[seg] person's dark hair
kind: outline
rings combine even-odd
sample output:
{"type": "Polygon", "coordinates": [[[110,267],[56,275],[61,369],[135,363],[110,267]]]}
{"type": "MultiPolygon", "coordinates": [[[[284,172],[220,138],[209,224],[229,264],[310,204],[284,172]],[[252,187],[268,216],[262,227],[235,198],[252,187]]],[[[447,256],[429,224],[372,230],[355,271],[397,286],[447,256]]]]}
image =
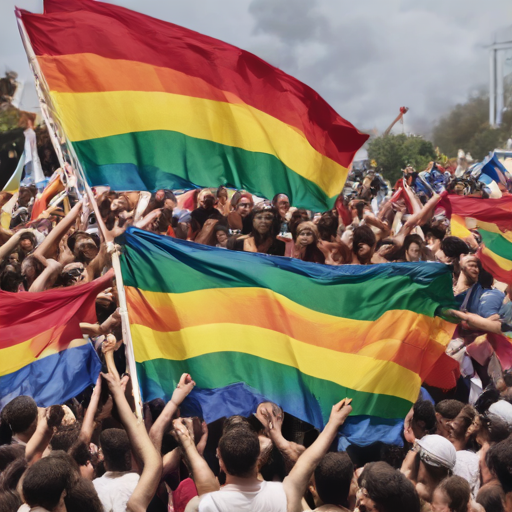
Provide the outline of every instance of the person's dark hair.
{"type": "Polygon", "coordinates": [[[288,227],[293,239],[295,239],[296,235],[296,229],[298,225],[302,222],[306,220],[310,220],[307,210],[303,209],[296,209],[292,214],[289,222],[288,223],[288,227]]]}
{"type": "Polygon", "coordinates": [[[451,399],[446,399],[439,402],[435,407],[435,411],[441,415],[444,418],[452,420],[458,415],[464,406],[464,403],[457,400],[451,399]]]}
{"type": "Polygon", "coordinates": [[[453,236],[447,236],[442,239],[441,244],[441,249],[447,257],[452,258],[459,258],[463,254],[470,254],[470,249],[466,242],[464,242],[461,238],[453,236]]]}
{"type": "Polygon", "coordinates": [[[94,233],[88,233],[84,231],[75,231],[67,240],[67,244],[70,250],[73,252],[78,238],[90,238],[94,242],[98,249],[100,249],[101,245],[100,239],[98,235],[94,233]]]}
{"type": "Polygon", "coordinates": [[[466,404],[461,410],[460,414],[464,424],[465,432],[470,427],[474,420],[477,414],[476,410],[472,405],[466,404]]]}
{"type": "Polygon", "coordinates": [[[82,441],[78,441],[69,448],[68,453],[71,456],[78,466],[86,466],[89,461],[92,461],[92,456],[87,445],[82,441]]]}
{"type": "Polygon", "coordinates": [[[481,422],[483,426],[487,431],[488,438],[490,443],[494,444],[502,441],[506,439],[510,434],[510,430],[507,422],[497,415],[488,412],[480,416],[481,422]]]}
{"type": "Polygon", "coordinates": [[[7,490],[9,491],[0,491],[0,512],[16,512],[22,504],[22,501],[18,493],[15,491],[7,490]]]}
{"type": "Polygon", "coordinates": [[[25,472],[28,467],[28,463],[24,457],[23,458],[19,458],[10,463],[7,467],[2,473],[1,477],[1,490],[10,490],[15,491],[21,478],[25,472]]]}
{"type": "Polygon", "coordinates": [[[233,476],[244,477],[249,476],[256,465],[260,454],[260,446],[257,434],[247,427],[241,427],[229,429],[220,439],[218,449],[227,473],[233,476]]]}
{"type": "Polygon", "coordinates": [[[10,401],[3,409],[0,415],[1,424],[0,429],[0,444],[10,444],[13,434],[25,432],[37,420],[38,414],[38,409],[34,400],[28,396],[21,395],[10,401]]]}
{"type": "Polygon", "coordinates": [[[490,447],[486,457],[486,462],[490,471],[496,475],[505,493],[512,492],[512,469],[511,465],[512,457],[512,438],[510,435],[508,438],[490,447]]]}
{"type": "Polygon", "coordinates": [[[21,271],[21,267],[20,263],[12,263],[5,259],[0,266],[0,289],[4,291],[15,293],[18,291],[19,286],[23,281],[23,277],[21,271]]]}
{"type": "Polygon", "coordinates": [[[494,278],[492,274],[491,274],[483,268],[480,259],[478,259],[477,263],[479,270],[478,282],[479,282],[481,286],[485,289],[492,289],[494,281],[494,278]]]}
{"type": "Polygon", "coordinates": [[[172,211],[167,209],[163,209],[159,218],[158,219],[158,226],[157,228],[159,233],[167,232],[168,228],[172,225],[173,213],[172,211]]]}
{"type": "Polygon", "coordinates": [[[216,224],[214,228],[214,233],[221,231],[225,233],[229,236],[229,229],[227,226],[220,224],[216,224]]]}
{"type": "Polygon", "coordinates": [[[104,457],[107,468],[110,471],[118,471],[122,472],[131,470],[131,446],[126,432],[121,429],[113,428],[102,431],[100,435],[100,444],[104,457]]]}
{"type": "Polygon", "coordinates": [[[376,243],[376,238],[374,233],[370,227],[366,225],[362,225],[364,226],[359,226],[354,229],[353,240],[353,244],[354,252],[356,252],[359,244],[364,244],[368,245],[372,248],[376,243]]]}
{"type": "Polygon", "coordinates": [[[251,424],[247,418],[243,416],[239,415],[234,415],[225,419],[223,423],[222,430],[223,434],[224,434],[235,428],[247,428],[253,430],[251,424]]]}
{"type": "Polygon", "coordinates": [[[426,238],[427,238],[431,237],[442,241],[446,235],[445,231],[437,227],[429,227],[427,230],[426,234],[426,238]]]}
{"type": "Polygon", "coordinates": [[[103,512],[104,509],[92,482],[84,478],[81,478],[68,489],[64,501],[66,506],[66,510],[76,512],[103,512]]]}
{"type": "Polygon", "coordinates": [[[70,474],[69,467],[67,464],[63,464],[61,457],[54,457],[50,456],[41,459],[29,468],[25,474],[22,486],[25,502],[31,507],[39,506],[49,510],[54,509],[58,504],[64,490],[68,489],[76,475],[70,474]]]}
{"type": "Polygon", "coordinates": [[[325,455],[315,470],[314,474],[316,490],[321,501],[325,504],[340,505],[344,507],[348,507],[348,499],[350,487],[354,472],[354,467],[350,458],[346,452],[330,452],[325,455]]]}
{"type": "Polygon", "coordinates": [[[25,453],[25,445],[6,445],[0,446],[0,472],[4,471],[8,465],[16,459],[24,457],[25,453]]]}
{"type": "Polygon", "coordinates": [[[484,507],[486,512],[505,512],[504,503],[505,496],[503,490],[500,485],[484,485],[479,491],[475,501],[484,507]]]}
{"type": "Polygon", "coordinates": [[[413,419],[416,421],[423,421],[425,424],[425,430],[430,431],[436,426],[436,421],[435,410],[434,406],[430,401],[426,400],[418,400],[413,407],[413,419]]]}
{"type": "Polygon", "coordinates": [[[416,512],[420,512],[420,502],[419,497],[414,486],[400,471],[393,468],[384,462],[373,462],[366,465],[358,481],[360,487],[366,489],[370,499],[374,501],[379,508],[379,512],[395,512],[399,511],[416,512]]]}
{"type": "Polygon", "coordinates": [[[63,425],[59,426],[57,430],[54,434],[50,442],[51,450],[62,450],[66,452],[70,449],[73,444],[77,442],[80,434],[81,426],[78,422],[74,422],[73,424],[69,425],[63,425]]]}
{"type": "Polygon", "coordinates": [[[338,217],[329,211],[322,214],[322,215],[318,221],[317,226],[320,235],[320,239],[330,242],[334,238],[336,238],[338,226],[338,217]]]}
{"type": "Polygon", "coordinates": [[[452,476],[443,480],[439,485],[437,489],[443,491],[448,499],[448,505],[451,512],[467,512],[468,508],[468,504],[471,498],[471,491],[468,481],[459,476],[452,476]]]}

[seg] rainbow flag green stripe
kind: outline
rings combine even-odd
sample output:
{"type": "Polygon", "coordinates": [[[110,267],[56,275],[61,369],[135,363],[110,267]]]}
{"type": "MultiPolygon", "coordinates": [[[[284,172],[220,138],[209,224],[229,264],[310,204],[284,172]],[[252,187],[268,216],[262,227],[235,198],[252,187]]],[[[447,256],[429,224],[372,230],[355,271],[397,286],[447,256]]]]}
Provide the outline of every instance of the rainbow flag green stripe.
{"type": "Polygon", "coordinates": [[[491,232],[484,229],[478,229],[478,231],[482,237],[482,241],[486,248],[490,250],[499,256],[508,260],[512,260],[512,242],[508,240],[502,234],[495,232],[491,232]]]}
{"type": "Polygon", "coordinates": [[[275,156],[262,152],[254,152],[197,138],[187,136],[182,133],[162,130],[153,130],[118,135],[75,142],[74,146],[78,156],[87,171],[87,176],[93,186],[108,184],[115,190],[156,190],[164,188],[180,189],[189,187],[196,183],[228,183],[237,188],[245,188],[262,197],[272,197],[277,189],[295,198],[296,204],[307,205],[308,209],[318,211],[335,201],[335,197],[329,198],[318,185],[294,172],[275,156]],[[239,169],[257,169],[258,172],[241,174],[239,169]],[[195,170],[192,176],[191,169],[195,170]]]}
{"type": "Polygon", "coordinates": [[[343,187],[354,155],[368,137],[339,115],[312,89],[248,52],[184,28],[113,5],[89,0],[68,0],[48,7],[44,16],[17,10],[17,16],[22,19],[49,91],[48,100],[68,140],[78,147],[88,179],[93,185],[107,184],[119,190],[169,188],[180,186],[236,186],[271,197],[277,193],[287,193],[295,206],[316,209],[330,208],[343,187]],[[205,156],[196,154],[206,149],[205,156]]]}
{"type": "Polygon", "coordinates": [[[160,236],[130,227],[122,240],[124,248],[121,264],[127,299],[135,355],[144,400],[170,396],[182,372],[190,372],[198,384],[195,394],[209,418],[227,413],[216,397],[230,395],[229,403],[244,403],[247,396],[270,399],[280,404],[287,411],[321,428],[328,416],[332,405],[338,398],[352,397],[355,415],[392,419],[403,418],[418,394],[421,383],[444,352],[455,326],[435,315],[454,303],[449,268],[440,264],[400,264],[332,267],[258,254],[233,252],[160,236]],[[208,406],[209,400],[216,405],[213,409],[208,406]]]}

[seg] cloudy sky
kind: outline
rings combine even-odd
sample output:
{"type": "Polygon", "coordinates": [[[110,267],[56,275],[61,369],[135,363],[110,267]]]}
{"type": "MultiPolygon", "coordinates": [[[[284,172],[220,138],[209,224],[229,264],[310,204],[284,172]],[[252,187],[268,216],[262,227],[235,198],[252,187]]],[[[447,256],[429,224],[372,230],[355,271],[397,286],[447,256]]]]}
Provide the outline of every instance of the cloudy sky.
{"type": "MultiPolygon", "coordinates": [[[[406,130],[425,134],[433,124],[454,105],[488,84],[488,45],[498,32],[498,38],[512,39],[512,10],[512,0],[201,0],[113,0],[112,2],[189,28],[226,41],[256,54],[313,87],[344,117],[361,129],[383,131],[397,114],[401,105],[411,108],[406,118],[406,130]]],[[[33,12],[42,12],[42,0],[0,0],[0,74],[7,69],[16,70],[24,80],[30,81],[30,74],[18,33],[13,12],[15,4],[33,12]]],[[[23,108],[30,108],[38,104],[29,84],[23,98],[23,108]]]]}

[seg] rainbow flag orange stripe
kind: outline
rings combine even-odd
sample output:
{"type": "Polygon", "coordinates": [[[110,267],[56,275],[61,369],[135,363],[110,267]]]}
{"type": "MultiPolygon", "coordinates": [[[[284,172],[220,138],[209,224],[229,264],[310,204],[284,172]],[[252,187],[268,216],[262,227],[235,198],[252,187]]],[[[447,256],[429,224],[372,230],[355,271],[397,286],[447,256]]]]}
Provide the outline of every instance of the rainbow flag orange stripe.
{"type": "Polygon", "coordinates": [[[45,1],[45,15],[37,15],[18,10],[49,88],[56,115],[74,146],[92,185],[108,184],[117,190],[150,190],[198,185],[205,186],[231,185],[270,198],[277,193],[287,193],[295,206],[319,210],[331,207],[343,187],[354,154],[368,138],[340,116],[312,89],[248,52],[190,30],[113,5],[89,0],[45,1]]]}
{"type": "Polygon", "coordinates": [[[389,421],[403,418],[418,395],[421,384],[444,353],[456,326],[435,315],[452,305],[453,297],[449,269],[442,265],[393,264],[368,267],[358,266],[332,267],[265,255],[228,251],[164,237],[130,227],[124,238],[125,249],[121,261],[139,380],[144,400],[170,397],[182,372],[190,372],[198,384],[193,394],[202,407],[201,415],[211,421],[227,414],[248,414],[247,405],[264,398],[277,402],[288,412],[320,428],[326,423],[332,404],[340,397],[353,397],[354,415],[389,421]],[[238,404],[239,409],[226,411],[230,404],[238,404]]]}

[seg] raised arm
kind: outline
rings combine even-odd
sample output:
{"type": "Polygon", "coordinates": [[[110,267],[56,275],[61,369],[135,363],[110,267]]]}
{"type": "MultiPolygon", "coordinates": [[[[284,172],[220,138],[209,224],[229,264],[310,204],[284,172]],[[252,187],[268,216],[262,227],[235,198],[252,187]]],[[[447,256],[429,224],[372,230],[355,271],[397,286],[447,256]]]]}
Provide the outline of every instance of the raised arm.
{"type": "Polygon", "coordinates": [[[26,445],[25,458],[30,466],[42,458],[43,454],[52,438],[54,430],[54,427],[58,427],[61,423],[64,416],[64,411],[62,407],[58,405],[55,405],[41,411],[35,432],[26,445]]]}
{"type": "Polygon", "coordinates": [[[314,443],[300,456],[290,473],[285,479],[283,483],[284,488],[287,498],[287,508],[288,512],[297,512],[302,511],[301,502],[303,496],[306,490],[311,477],[316,467],[328,450],[335,438],[339,429],[346,419],[352,410],[351,404],[351,399],[344,399],[333,406],[329,421],[314,443]]]}
{"type": "Polygon", "coordinates": [[[170,401],[166,405],[164,409],[150,429],[149,436],[155,447],[159,453],[161,449],[162,439],[165,432],[170,429],[172,420],[174,415],[183,401],[194,388],[195,384],[190,375],[184,372],[181,377],[179,383],[174,391],[170,401]]]}
{"type": "Polygon", "coordinates": [[[51,257],[55,255],[60,242],[63,237],[75,223],[80,213],[82,206],[82,202],[78,202],[70,211],[48,235],[42,243],[38,246],[34,252],[34,255],[41,255],[47,258],[51,257]]]}
{"type": "Polygon", "coordinates": [[[173,425],[176,437],[184,453],[195,484],[199,495],[200,496],[207,493],[217,491],[220,487],[218,482],[207,463],[199,453],[194,442],[192,426],[189,429],[184,418],[180,418],[173,421],[173,425]]]}
{"type": "Polygon", "coordinates": [[[128,436],[134,456],[143,462],[143,470],[137,485],[127,504],[127,512],[146,512],[147,508],[153,497],[160,481],[162,470],[162,461],[160,455],[156,450],[150,440],[145,428],[144,423],[139,423],[133,414],[126,398],[122,387],[119,380],[109,373],[105,374],[102,373],[103,378],[107,381],[109,388],[117,407],[120,418],[128,436]]]}
{"type": "Polygon", "coordinates": [[[34,256],[45,265],[45,269],[43,271],[34,281],[30,287],[29,292],[39,292],[43,291],[52,287],[59,276],[63,268],[61,264],[55,260],[50,258],[47,259],[41,256],[34,256]]]}
{"type": "Polygon", "coordinates": [[[97,412],[101,394],[101,385],[102,381],[100,375],[98,378],[90,400],[89,405],[85,413],[79,438],[79,441],[83,442],[88,446],[91,440],[92,436],[94,432],[95,421],[95,417],[97,412]]]}
{"type": "Polygon", "coordinates": [[[29,229],[22,229],[11,236],[4,244],[0,246],[0,262],[1,262],[12,253],[19,243],[21,235],[27,232],[33,231],[29,229]]]}

